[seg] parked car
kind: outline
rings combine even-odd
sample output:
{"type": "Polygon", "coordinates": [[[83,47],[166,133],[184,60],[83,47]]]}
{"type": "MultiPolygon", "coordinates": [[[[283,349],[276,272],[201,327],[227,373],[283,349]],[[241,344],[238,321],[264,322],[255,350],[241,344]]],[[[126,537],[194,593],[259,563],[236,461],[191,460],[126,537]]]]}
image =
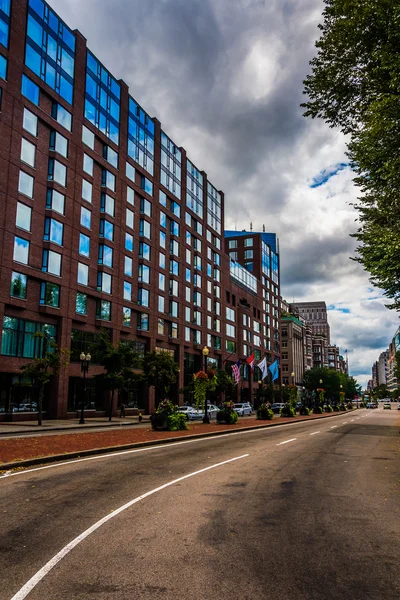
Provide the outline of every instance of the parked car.
{"type": "Polygon", "coordinates": [[[281,409],[282,408],[286,405],[283,403],[273,403],[271,407],[271,409],[275,414],[279,414],[281,409]]]}
{"type": "MultiPolygon", "coordinates": [[[[210,419],[216,418],[217,412],[219,412],[219,410],[217,406],[208,403],[207,408],[207,414],[210,419]]],[[[205,415],[205,411],[203,410],[198,410],[197,412],[199,416],[198,418],[202,420],[205,415]]]]}
{"type": "Polygon", "coordinates": [[[250,404],[248,403],[237,403],[239,404],[234,404],[234,409],[238,414],[239,416],[250,415],[252,414],[252,408],[250,404]]]}
{"type": "Polygon", "coordinates": [[[398,410],[400,410],[400,402],[397,407],[398,410]]]}
{"type": "Polygon", "coordinates": [[[383,409],[391,409],[391,405],[390,402],[385,402],[383,406],[383,409]]]}
{"type": "Polygon", "coordinates": [[[371,402],[369,402],[366,407],[367,409],[371,409],[375,408],[375,404],[371,402]]]}
{"type": "Polygon", "coordinates": [[[187,420],[197,420],[203,417],[199,415],[199,411],[193,407],[189,406],[180,406],[177,411],[186,415],[187,420]]]}

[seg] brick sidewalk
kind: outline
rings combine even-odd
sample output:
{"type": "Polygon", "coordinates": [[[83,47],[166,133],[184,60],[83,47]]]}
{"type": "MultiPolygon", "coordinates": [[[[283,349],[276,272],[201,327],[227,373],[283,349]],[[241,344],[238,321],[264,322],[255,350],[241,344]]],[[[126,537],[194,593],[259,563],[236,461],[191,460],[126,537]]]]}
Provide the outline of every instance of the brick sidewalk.
{"type": "Polygon", "coordinates": [[[322,415],[298,416],[294,418],[281,418],[270,421],[258,421],[247,418],[240,418],[236,425],[221,425],[214,423],[209,424],[197,423],[188,423],[189,430],[172,432],[166,431],[152,431],[151,426],[108,431],[103,431],[64,433],[60,435],[53,435],[25,437],[8,439],[6,438],[0,439],[0,469],[10,468],[10,463],[19,463],[27,460],[26,467],[30,461],[53,456],[68,458],[71,454],[75,456],[80,453],[85,454],[89,451],[127,446],[151,444],[152,442],[197,435],[259,427],[275,426],[279,424],[298,422],[305,420],[311,420],[336,416],[344,413],[330,413],[322,415]]]}

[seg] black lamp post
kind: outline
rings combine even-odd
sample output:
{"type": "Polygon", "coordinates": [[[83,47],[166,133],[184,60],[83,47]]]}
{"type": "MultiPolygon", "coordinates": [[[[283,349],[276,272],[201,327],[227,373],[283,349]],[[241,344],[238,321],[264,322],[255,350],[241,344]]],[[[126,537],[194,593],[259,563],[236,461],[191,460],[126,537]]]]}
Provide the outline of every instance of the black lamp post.
{"type": "MultiPolygon", "coordinates": [[[[202,352],[204,359],[204,371],[207,375],[207,359],[209,352],[209,348],[206,346],[203,347],[202,352]]],[[[207,395],[206,393],[205,404],[205,410],[203,419],[203,423],[209,424],[210,420],[208,414],[207,395]]]]}
{"type": "Polygon", "coordinates": [[[262,403],[262,380],[258,380],[258,387],[259,385],[258,392],[258,406],[255,408],[258,408],[262,403]]]}
{"type": "Polygon", "coordinates": [[[80,419],[79,424],[83,424],[85,423],[84,416],[84,403],[86,396],[86,373],[88,372],[89,368],[89,364],[91,359],[91,355],[89,353],[85,355],[84,351],[80,355],[81,366],[81,370],[83,373],[84,388],[84,392],[82,396],[81,409],[81,415],[80,419]]]}

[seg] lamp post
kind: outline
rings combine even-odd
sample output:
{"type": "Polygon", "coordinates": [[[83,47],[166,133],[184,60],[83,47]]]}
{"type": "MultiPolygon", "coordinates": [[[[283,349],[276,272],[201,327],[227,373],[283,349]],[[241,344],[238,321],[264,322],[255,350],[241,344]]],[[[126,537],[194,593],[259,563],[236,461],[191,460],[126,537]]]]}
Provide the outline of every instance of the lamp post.
{"type": "Polygon", "coordinates": [[[261,399],[262,381],[263,380],[258,380],[258,387],[259,385],[258,394],[258,404],[257,408],[262,404],[261,399]]]}
{"type": "Polygon", "coordinates": [[[84,351],[80,355],[81,366],[81,370],[83,373],[84,388],[84,392],[82,396],[81,409],[81,416],[78,424],[85,424],[84,415],[84,403],[86,396],[86,374],[89,369],[89,364],[91,359],[91,355],[89,353],[85,355],[84,351]]]}
{"type": "MultiPolygon", "coordinates": [[[[203,347],[202,352],[204,359],[204,371],[207,375],[207,359],[209,352],[209,348],[206,346],[203,347]]],[[[203,423],[209,424],[210,422],[208,415],[207,395],[206,393],[205,404],[205,410],[203,419],[203,423]]]]}

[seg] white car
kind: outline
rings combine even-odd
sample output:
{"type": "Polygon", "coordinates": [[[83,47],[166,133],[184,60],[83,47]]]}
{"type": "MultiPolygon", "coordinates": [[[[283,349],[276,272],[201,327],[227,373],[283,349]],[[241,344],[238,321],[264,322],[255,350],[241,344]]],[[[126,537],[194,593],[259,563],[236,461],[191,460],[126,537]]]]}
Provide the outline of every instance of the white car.
{"type": "MultiPolygon", "coordinates": [[[[207,407],[207,414],[210,419],[215,418],[216,418],[217,412],[220,410],[214,405],[208,404],[207,407]]],[[[205,415],[205,411],[203,410],[199,410],[197,411],[200,419],[204,419],[203,418],[205,415]]]]}
{"type": "Polygon", "coordinates": [[[197,411],[194,407],[188,406],[181,406],[178,408],[178,412],[179,412],[186,415],[187,420],[197,420],[201,418],[199,411],[197,411]]]}
{"type": "Polygon", "coordinates": [[[237,403],[239,404],[234,404],[234,409],[238,414],[240,416],[251,415],[252,413],[252,408],[250,404],[248,403],[237,403]]]}

